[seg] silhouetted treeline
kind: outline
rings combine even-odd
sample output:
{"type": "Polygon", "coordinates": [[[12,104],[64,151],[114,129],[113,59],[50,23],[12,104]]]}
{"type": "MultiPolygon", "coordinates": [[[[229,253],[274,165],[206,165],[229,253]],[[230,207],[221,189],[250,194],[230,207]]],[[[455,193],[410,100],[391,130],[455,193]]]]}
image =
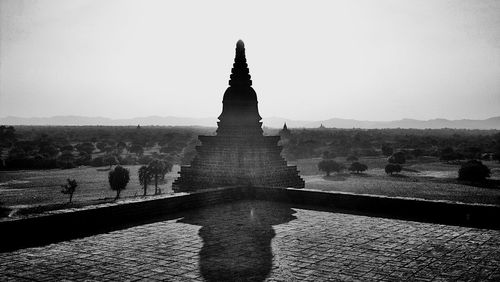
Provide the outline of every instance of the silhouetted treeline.
{"type": "Polygon", "coordinates": [[[496,158],[500,152],[500,130],[468,130],[446,129],[429,129],[425,130],[413,129],[297,129],[286,132],[280,131],[285,156],[290,160],[302,158],[319,157],[325,154],[340,156],[377,156],[382,155],[389,156],[398,151],[403,151],[408,157],[433,156],[440,157],[443,151],[451,149],[455,152],[459,152],[459,156],[470,159],[489,158],[496,158]]]}
{"type": "MultiPolygon", "coordinates": [[[[215,135],[215,128],[193,127],[131,126],[20,126],[12,127],[0,126],[0,146],[1,156],[0,169],[29,169],[70,168],[81,165],[102,166],[137,164],[147,164],[154,159],[164,159],[171,163],[188,164],[195,155],[198,135],[215,135]]],[[[282,138],[283,154],[289,160],[325,156],[332,158],[336,156],[389,156],[397,152],[403,152],[407,159],[429,156],[440,157],[444,162],[463,159],[500,159],[500,132],[496,130],[477,130],[431,129],[427,130],[407,129],[292,129],[287,132],[264,128],[265,134],[270,135],[280,134],[282,138]]]]}
{"type": "Polygon", "coordinates": [[[213,134],[216,129],[198,127],[116,126],[25,126],[9,127],[1,126],[1,133],[10,137],[0,139],[0,149],[2,153],[0,167],[4,169],[35,169],[68,168],[84,165],[103,166],[120,164],[124,165],[135,164],[147,164],[154,159],[163,159],[172,162],[180,162],[188,156],[193,155],[194,147],[199,134],[213,134]]]}

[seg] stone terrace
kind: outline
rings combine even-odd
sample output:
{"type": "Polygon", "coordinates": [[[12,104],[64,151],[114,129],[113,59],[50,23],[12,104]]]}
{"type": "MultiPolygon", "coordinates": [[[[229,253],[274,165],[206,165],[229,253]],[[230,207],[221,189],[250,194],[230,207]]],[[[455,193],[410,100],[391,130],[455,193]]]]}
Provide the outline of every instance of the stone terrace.
{"type": "Polygon", "coordinates": [[[112,232],[34,248],[21,249],[13,252],[0,253],[0,281],[48,280],[123,281],[147,280],[180,281],[288,281],[363,280],[367,281],[410,280],[422,281],[439,280],[500,280],[500,231],[433,224],[329,212],[273,202],[261,201],[240,201],[232,203],[197,209],[169,216],[161,221],[112,232]]]}

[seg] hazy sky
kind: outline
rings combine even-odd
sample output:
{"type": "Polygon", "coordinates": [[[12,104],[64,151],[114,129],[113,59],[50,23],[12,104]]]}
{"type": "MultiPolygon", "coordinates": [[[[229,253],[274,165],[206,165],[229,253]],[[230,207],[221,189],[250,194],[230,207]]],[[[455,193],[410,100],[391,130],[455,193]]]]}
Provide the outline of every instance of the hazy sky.
{"type": "Polygon", "coordinates": [[[453,119],[468,118],[480,119],[500,115],[500,1],[401,1],[192,1],[30,0],[0,0],[0,117],[12,115],[25,117],[63,115],[78,115],[123,118],[153,115],[195,117],[212,117],[220,115],[222,96],[227,86],[233,61],[236,41],[241,38],[245,42],[250,72],[258,95],[260,112],[263,117],[279,116],[294,119],[317,120],[335,117],[368,120],[390,120],[404,118],[428,119],[440,117],[453,119]]]}

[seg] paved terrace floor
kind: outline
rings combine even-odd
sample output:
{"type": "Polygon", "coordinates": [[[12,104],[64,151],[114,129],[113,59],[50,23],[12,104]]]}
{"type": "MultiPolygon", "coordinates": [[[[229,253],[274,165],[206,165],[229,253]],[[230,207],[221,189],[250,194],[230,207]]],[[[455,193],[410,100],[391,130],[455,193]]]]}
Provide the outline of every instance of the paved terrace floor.
{"type": "Polygon", "coordinates": [[[483,280],[500,281],[500,231],[459,227],[328,212],[301,208],[279,203],[259,201],[242,201],[172,215],[161,221],[99,235],[57,243],[41,247],[23,249],[8,253],[0,253],[0,281],[49,280],[119,281],[154,280],[173,281],[330,281],[340,280],[344,281],[455,280],[483,280]]]}

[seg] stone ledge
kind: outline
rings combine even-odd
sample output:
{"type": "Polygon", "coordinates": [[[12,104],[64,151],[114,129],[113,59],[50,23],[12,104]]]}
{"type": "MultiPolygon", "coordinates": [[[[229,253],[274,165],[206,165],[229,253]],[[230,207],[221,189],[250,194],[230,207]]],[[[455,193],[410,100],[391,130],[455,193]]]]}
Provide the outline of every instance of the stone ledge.
{"type": "Polygon", "coordinates": [[[248,187],[231,187],[207,189],[190,193],[180,193],[159,198],[155,198],[138,201],[104,204],[77,209],[62,210],[19,219],[11,219],[0,222],[0,229],[4,238],[0,243],[0,251],[7,251],[27,247],[40,245],[117,230],[137,225],[164,220],[180,212],[200,207],[241,200],[251,199],[286,202],[310,209],[320,209],[335,212],[351,213],[390,218],[493,229],[500,229],[500,206],[444,202],[445,201],[428,201],[419,199],[395,198],[380,196],[288,188],[248,187]]]}
{"type": "Polygon", "coordinates": [[[348,193],[288,188],[274,188],[254,187],[252,194],[255,199],[277,201],[282,201],[294,204],[319,207],[337,212],[341,212],[361,214],[372,216],[383,217],[442,224],[494,229],[500,229],[500,206],[483,204],[473,204],[445,201],[434,201],[412,198],[394,197],[348,193]]]}

